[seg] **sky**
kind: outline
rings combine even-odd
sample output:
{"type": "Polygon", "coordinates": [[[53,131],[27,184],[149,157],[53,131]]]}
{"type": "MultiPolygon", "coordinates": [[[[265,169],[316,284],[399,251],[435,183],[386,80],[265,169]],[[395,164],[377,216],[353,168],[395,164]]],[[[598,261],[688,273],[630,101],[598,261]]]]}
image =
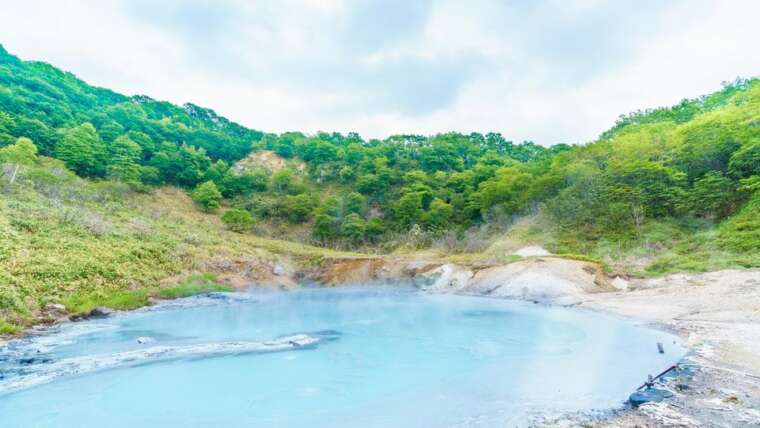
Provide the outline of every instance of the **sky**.
{"type": "Polygon", "coordinates": [[[588,142],[613,125],[619,115],[644,108],[662,106],[718,90],[724,81],[760,75],[760,24],[760,1],[656,0],[497,1],[473,0],[272,0],[268,1],[236,0],[29,0],[4,3],[0,17],[0,44],[22,59],[45,61],[72,72],[89,83],[130,95],[141,94],[179,104],[190,102],[206,107],[246,126],[268,132],[319,131],[358,132],[369,139],[404,133],[429,134],[444,132],[499,132],[513,141],[529,140],[544,145],[588,142]]]}

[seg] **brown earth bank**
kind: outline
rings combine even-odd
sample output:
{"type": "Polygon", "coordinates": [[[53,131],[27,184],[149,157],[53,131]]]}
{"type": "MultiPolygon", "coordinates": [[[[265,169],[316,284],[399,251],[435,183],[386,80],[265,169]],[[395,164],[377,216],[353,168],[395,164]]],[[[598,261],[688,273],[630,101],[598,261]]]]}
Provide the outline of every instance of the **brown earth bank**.
{"type": "MultiPolygon", "coordinates": [[[[216,273],[218,282],[240,289],[256,286],[291,288],[307,283],[329,286],[394,284],[407,283],[431,293],[448,293],[519,299],[608,312],[632,318],[675,333],[683,338],[691,350],[684,363],[697,368],[687,390],[679,391],[667,384],[659,386],[672,390],[674,396],[661,402],[645,404],[635,409],[620,409],[611,413],[558,415],[534,421],[535,426],[570,427],[671,427],[760,427],[760,270],[729,270],[697,274],[676,274],[658,278],[638,278],[608,277],[600,266],[593,263],[540,254],[504,264],[470,262],[454,263],[432,258],[410,256],[334,257],[306,265],[284,256],[270,257],[213,257],[200,266],[200,271],[216,273]]],[[[176,278],[168,278],[166,284],[176,283],[176,278]]]]}

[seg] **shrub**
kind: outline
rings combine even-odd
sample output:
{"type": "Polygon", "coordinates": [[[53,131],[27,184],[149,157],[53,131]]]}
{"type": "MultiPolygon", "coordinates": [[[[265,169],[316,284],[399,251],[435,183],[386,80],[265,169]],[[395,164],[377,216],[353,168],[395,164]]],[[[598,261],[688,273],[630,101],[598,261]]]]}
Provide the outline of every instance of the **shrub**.
{"type": "Polygon", "coordinates": [[[229,230],[241,233],[250,230],[255,223],[255,221],[251,214],[247,211],[242,209],[230,209],[223,214],[221,218],[222,221],[229,230]]]}
{"type": "Polygon", "coordinates": [[[196,187],[191,196],[196,203],[201,206],[203,210],[209,212],[214,211],[219,208],[222,195],[214,182],[209,180],[196,187]]]}

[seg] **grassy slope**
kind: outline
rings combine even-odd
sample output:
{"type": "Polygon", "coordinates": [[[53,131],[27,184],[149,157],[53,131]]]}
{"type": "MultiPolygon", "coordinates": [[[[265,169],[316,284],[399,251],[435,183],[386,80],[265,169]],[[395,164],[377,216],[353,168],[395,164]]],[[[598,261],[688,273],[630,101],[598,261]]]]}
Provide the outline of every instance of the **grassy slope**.
{"type": "Polygon", "coordinates": [[[55,161],[44,158],[37,167],[25,169],[15,185],[0,179],[0,331],[8,332],[14,330],[8,323],[23,324],[32,320],[37,311],[47,303],[63,303],[73,312],[83,312],[99,303],[123,309],[143,305],[149,296],[174,297],[214,288],[213,279],[192,280],[171,291],[158,291],[159,281],[175,275],[200,271],[203,262],[214,256],[251,256],[263,260],[275,260],[281,255],[287,255],[304,263],[317,263],[324,257],[352,255],[295,243],[228,232],[221,225],[218,214],[200,213],[183,191],[175,188],[159,189],[149,194],[137,194],[120,185],[109,182],[95,183],[75,177],[55,161]]]}
{"type": "MultiPolygon", "coordinates": [[[[637,239],[624,243],[612,237],[593,241],[586,240],[583,236],[563,233],[542,214],[523,218],[479,253],[466,254],[465,258],[506,262],[514,260],[513,252],[526,245],[541,245],[556,254],[566,257],[601,262],[612,273],[621,273],[645,276],[654,276],[677,272],[700,272],[731,268],[741,268],[760,267],[760,253],[753,251],[744,251],[724,245],[724,230],[739,222],[757,222],[760,216],[748,206],[743,213],[717,225],[705,220],[680,221],[670,220],[653,220],[644,224],[637,239]]],[[[753,233],[758,233],[758,228],[754,225],[753,233]]]]}

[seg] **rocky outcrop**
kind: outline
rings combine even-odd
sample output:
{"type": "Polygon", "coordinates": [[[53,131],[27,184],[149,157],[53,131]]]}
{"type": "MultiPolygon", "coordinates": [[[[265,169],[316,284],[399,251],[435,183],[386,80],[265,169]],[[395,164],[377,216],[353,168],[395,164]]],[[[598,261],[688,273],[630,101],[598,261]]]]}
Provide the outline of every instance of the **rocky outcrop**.
{"type": "Polygon", "coordinates": [[[411,260],[380,258],[358,258],[333,260],[309,276],[311,280],[332,286],[398,282],[406,282],[431,292],[482,295],[545,301],[561,300],[561,303],[573,303],[586,294],[615,290],[599,267],[592,263],[552,257],[534,257],[503,265],[489,266],[477,266],[421,260],[411,260]]]}
{"type": "Polygon", "coordinates": [[[213,272],[217,274],[217,281],[236,289],[243,289],[253,285],[283,288],[293,288],[298,286],[296,269],[291,261],[283,258],[272,261],[265,260],[259,257],[250,256],[232,257],[217,256],[208,260],[202,265],[202,270],[206,272],[213,272]]]}
{"type": "Polygon", "coordinates": [[[612,290],[606,278],[598,267],[590,263],[573,260],[557,258],[535,258],[519,261],[505,265],[484,269],[476,273],[463,291],[472,294],[545,301],[559,299],[578,298],[586,294],[612,290]]]}

